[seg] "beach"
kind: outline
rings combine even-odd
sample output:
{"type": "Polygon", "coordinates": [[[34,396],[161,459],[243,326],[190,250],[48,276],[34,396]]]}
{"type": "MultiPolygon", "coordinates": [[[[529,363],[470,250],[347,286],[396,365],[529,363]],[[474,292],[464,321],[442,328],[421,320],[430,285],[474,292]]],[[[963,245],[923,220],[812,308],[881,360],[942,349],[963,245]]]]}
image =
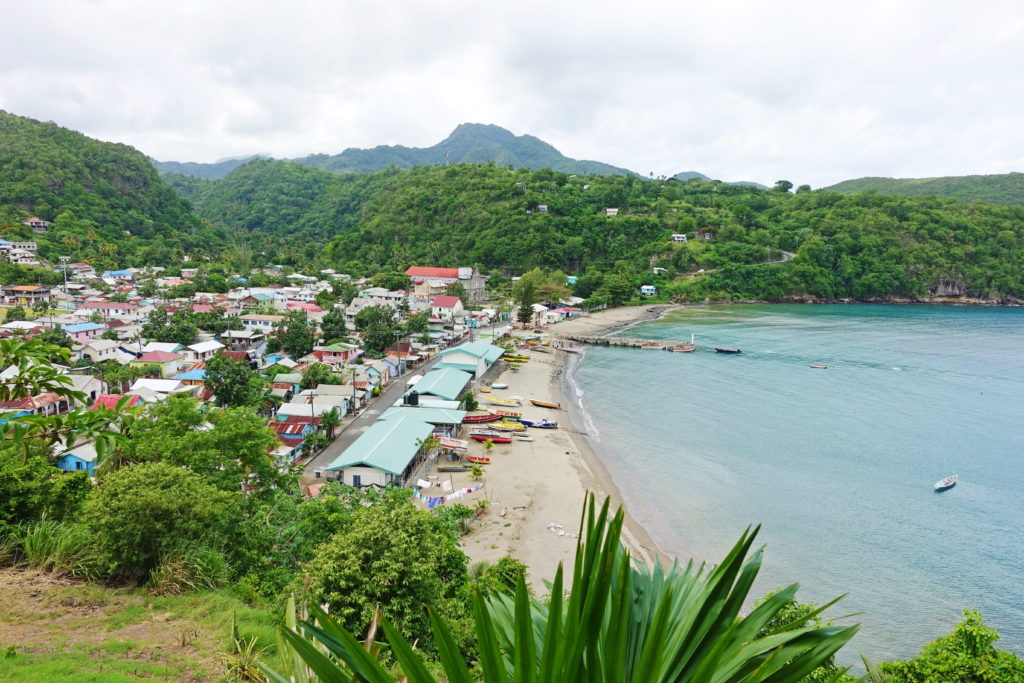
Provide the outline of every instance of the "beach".
{"type": "MultiPolygon", "coordinates": [[[[496,562],[504,556],[514,557],[529,566],[529,582],[537,593],[544,593],[544,581],[553,579],[558,563],[563,564],[567,579],[571,579],[577,536],[586,492],[595,492],[599,504],[609,496],[614,507],[622,504],[618,489],[586,437],[568,416],[562,389],[562,377],[569,354],[558,349],[548,353],[523,351],[531,360],[522,364],[517,372],[508,369],[490,382],[508,384],[510,388],[477,394],[482,410],[488,406],[487,398],[521,397],[524,405],[519,409],[525,418],[557,420],[559,429],[528,429],[532,441],[516,441],[510,444],[495,444],[482,480],[473,482],[468,473],[433,473],[441,481],[448,480],[453,490],[463,490],[463,496],[457,501],[472,507],[479,499],[488,501],[488,510],[472,523],[472,528],[460,541],[471,562],[496,562]],[[561,404],[559,409],[535,407],[528,402],[532,398],[561,404]],[[481,489],[467,495],[464,490],[482,485],[481,489]]],[[[655,317],[667,307],[624,307],[604,311],[554,325],[546,332],[551,338],[571,334],[601,334],[655,317]]],[[[635,558],[647,564],[665,559],[647,532],[627,514],[623,542],[635,558]]],[[[483,444],[471,440],[468,455],[484,456],[483,444]]],[[[435,488],[424,491],[423,495],[445,495],[435,488]]],[[[528,330],[517,335],[534,336],[528,330]]],[[[468,439],[468,429],[461,436],[468,439]]]]}

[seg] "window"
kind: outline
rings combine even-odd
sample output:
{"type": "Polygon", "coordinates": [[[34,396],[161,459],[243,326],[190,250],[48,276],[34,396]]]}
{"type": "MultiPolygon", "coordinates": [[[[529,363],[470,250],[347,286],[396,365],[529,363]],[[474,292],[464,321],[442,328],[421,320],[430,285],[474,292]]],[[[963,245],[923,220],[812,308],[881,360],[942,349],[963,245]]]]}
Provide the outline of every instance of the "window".
{"type": "Polygon", "coordinates": [[[352,485],[357,488],[361,487],[361,475],[353,475],[352,478],[352,485]]]}
{"type": "Polygon", "coordinates": [[[79,470],[83,469],[83,463],[81,462],[76,462],[75,464],[76,468],[74,469],[79,470]]]}

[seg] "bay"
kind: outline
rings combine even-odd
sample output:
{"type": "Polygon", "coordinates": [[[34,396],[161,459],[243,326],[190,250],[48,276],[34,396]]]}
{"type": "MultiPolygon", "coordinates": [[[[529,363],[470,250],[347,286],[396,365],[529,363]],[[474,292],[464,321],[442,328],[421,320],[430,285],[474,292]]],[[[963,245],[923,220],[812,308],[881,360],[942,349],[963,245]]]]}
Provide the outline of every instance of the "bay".
{"type": "Polygon", "coordinates": [[[632,512],[668,554],[712,562],[720,559],[748,524],[764,524],[758,539],[767,546],[758,592],[800,581],[802,599],[820,602],[849,593],[831,615],[855,613],[864,627],[840,658],[851,664],[861,652],[876,660],[912,657],[922,645],[952,629],[964,608],[980,609],[988,623],[1002,632],[1000,647],[1024,653],[1024,368],[1024,310],[1007,308],[855,305],[734,305],[685,308],[621,333],[627,336],[679,340],[695,337],[699,349],[693,354],[611,347],[589,347],[567,373],[568,393],[577,396],[574,419],[589,435],[632,512]],[[946,493],[933,493],[934,481],[958,473],[961,483],[946,493]],[[741,355],[715,354],[714,346],[741,348],[741,355]]]}

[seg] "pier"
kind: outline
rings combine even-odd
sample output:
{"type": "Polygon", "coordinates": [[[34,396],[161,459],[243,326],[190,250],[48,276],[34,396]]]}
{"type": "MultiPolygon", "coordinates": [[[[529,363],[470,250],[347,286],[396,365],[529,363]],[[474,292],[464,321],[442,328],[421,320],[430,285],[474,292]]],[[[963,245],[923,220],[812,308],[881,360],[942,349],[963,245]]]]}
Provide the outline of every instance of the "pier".
{"type": "Polygon", "coordinates": [[[560,335],[556,338],[582,344],[629,347],[646,349],[692,351],[694,347],[692,342],[662,339],[650,339],[608,336],[564,335],[560,335]]]}

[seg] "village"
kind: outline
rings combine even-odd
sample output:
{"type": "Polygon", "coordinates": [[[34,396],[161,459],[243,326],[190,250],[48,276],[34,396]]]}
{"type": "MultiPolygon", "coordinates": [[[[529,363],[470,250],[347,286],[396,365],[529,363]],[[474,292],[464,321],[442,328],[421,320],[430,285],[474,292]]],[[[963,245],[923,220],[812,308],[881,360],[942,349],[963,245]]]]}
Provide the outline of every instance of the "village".
{"type": "MultiPolygon", "coordinates": [[[[262,398],[256,407],[278,439],[271,453],[282,470],[300,471],[303,494],[316,496],[328,480],[356,487],[425,484],[426,468],[443,455],[455,460],[466,451],[466,441],[460,439],[467,408],[476,408],[474,392],[499,373],[498,362],[511,346],[495,345],[515,327],[540,328],[582,313],[573,299],[531,304],[532,318],[518,323],[510,300],[487,292],[486,279],[475,268],[408,267],[407,288],[394,290],[327,269],[314,276],[268,268],[263,274],[281,282],[258,287],[239,276],[226,293],[201,292],[179,297],[200,271],[186,267],[173,276],[164,276],[162,267],[98,271],[87,263],[62,263],[58,269],[65,283],[54,287],[30,284],[5,286],[0,299],[6,319],[0,325],[0,339],[41,337],[69,348],[71,366],[57,365],[86,403],[49,393],[0,402],[0,410],[9,418],[31,415],[58,415],[77,409],[146,407],[183,396],[196,400],[205,411],[225,404],[208,383],[208,368],[229,357],[260,377],[262,398]],[[308,352],[293,352],[283,340],[291,328],[301,327],[310,337],[308,352]],[[197,325],[183,336],[163,333],[183,314],[193,314],[197,325]],[[382,312],[383,328],[361,329],[361,311],[382,312]],[[331,299],[340,284],[355,295],[348,301],[331,299]]],[[[54,454],[59,469],[95,475],[100,461],[94,441],[81,439],[54,454]]],[[[35,244],[18,243],[18,253],[33,254],[35,244]]]]}

